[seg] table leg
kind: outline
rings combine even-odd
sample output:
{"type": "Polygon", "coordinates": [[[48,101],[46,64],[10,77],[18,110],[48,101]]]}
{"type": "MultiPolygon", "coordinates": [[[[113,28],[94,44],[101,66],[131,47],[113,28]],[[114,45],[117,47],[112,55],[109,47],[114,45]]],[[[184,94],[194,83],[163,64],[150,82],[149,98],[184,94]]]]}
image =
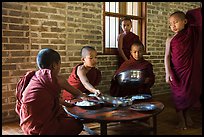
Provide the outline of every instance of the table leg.
{"type": "Polygon", "coordinates": [[[157,133],[157,116],[156,115],[152,117],[153,119],[153,135],[156,135],[157,133]]]}
{"type": "Polygon", "coordinates": [[[105,122],[101,122],[100,125],[100,131],[101,135],[107,135],[107,123],[105,122]]]}
{"type": "Polygon", "coordinates": [[[83,130],[87,132],[91,135],[98,135],[96,132],[92,130],[84,124],[84,126],[83,130]]]}

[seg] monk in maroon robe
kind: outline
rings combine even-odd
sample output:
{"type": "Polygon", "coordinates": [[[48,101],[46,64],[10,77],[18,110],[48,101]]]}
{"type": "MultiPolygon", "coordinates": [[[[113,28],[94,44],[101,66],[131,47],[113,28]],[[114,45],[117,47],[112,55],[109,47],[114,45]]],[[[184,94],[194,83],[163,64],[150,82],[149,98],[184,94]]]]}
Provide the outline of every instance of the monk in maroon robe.
{"type": "Polygon", "coordinates": [[[134,41],[140,41],[139,38],[139,36],[130,31],[132,27],[132,22],[130,18],[125,17],[125,18],[122,19],[122,26],[121,24],[123,32],[124,33],[121,33],[118,37],[118,54],[119,52],[118,59],[118,67],[120,67],[120,66],[123,62],[128,60],[130,57],[130,53],[131,45],[132,45],[134,41]]]}
{"type": "Polygon", "coordinates": [[[151,63],[143,58],[144,48],[143,44],[140,42],[137,41],[132,44],[131,49],[130,51],[131,55],[129,60],[124,62],[116,71],[112,80],[111,79],[110,95],[120,97],[133,95],[140,94],[150,94],[151,96],[151,91],[150,89],[153,85],[155,81],[155,76],[153,72],[153,68],[151,63]],[[146,78],[146,82],[137,87],[133,86],[126,85],[120,86],[115,78],[115,76],[121,72],[128,70],[132,70],[134,69],[143,70],[145,73],[144,77],[146,78]]]}
{"type": "MultiPolygon", "coordinates": [[[[101,71],[95,67],[97,63],[97,51],[91,46],[83,46],[81,50],[81,61],[84,63],[81,63],[75,66],[72,71],[68,79],[68,83],[74,87],[80,90],[87,95],[92,93],[96,95],[97,95],[101,94],[100,90],[96,89],[96,86],[100,83],[101,79],[101,71]]],[[[64,100],[70,100],[74,99],[73,95],[65,91],[62,94],[63,101],[64,100]]]]}
{"type": "Polygon", "coordinates": [[[81,132],[83,128],[83,124],[78,120],[73,117],[69,117],[63,109],[61,105],[59,100],[61,89],[65,89],[70,92],[79,97],[86,97],[82,92],[70,86],[65,79],[58,75],[60,67],[60,55],[55,51],[51,49],[42,49],[39,53],[37,57],[37,61],[40,69],[37,71],[33,71],[27,72],[27,74],[22,77],[18,83],[16,89],[16,96],[17,100],[15,109],[20,118],[20,126],[24,133],[28,135],[77,135],[81,132]]]}
{"type": "MultiPolygon", "coordinates": [[[[91,92],[86,89],[77,75],[77,67],[81,65],[82,65],[82,63],[77,65],[73,68],[73,69],[68,79],[68,83],[74,87],[80,90],[84,93],[87,94],[91,94],[89,93],[91,92]]],[[[90,84],[95,87],[96,86],[100,83],[101,79],[101,74],[100,70],[96,69],[98,68],[92,67],[88,72],[86,75],[88,79],[90,84]]],[[[74,98],[73,95],[68,92],[64,91],[62,96],[63,96],[64,101],[65,100],[70,100],[74,98]]]]}
{"type": "Polygon", "coordinates": [[[189,115],[189,109],[196,104],[200,103],[201,87],[202,66],[201,62],[202,41],[201,37],[202,33],[202,22],[201,9],[199,8],[187,12],[186,17],[184,13],[179,11],[172,14],[170,17],[171,30],[176,34],[171,38],[167,39],[165,58],[166,80],[170,85],[172,92],[172,96],[175,106],[177,112],[180,120],[178,127],[183,129],[187,129],[187,126],[191,126],[193,124],[191,119],[189,115]]]}

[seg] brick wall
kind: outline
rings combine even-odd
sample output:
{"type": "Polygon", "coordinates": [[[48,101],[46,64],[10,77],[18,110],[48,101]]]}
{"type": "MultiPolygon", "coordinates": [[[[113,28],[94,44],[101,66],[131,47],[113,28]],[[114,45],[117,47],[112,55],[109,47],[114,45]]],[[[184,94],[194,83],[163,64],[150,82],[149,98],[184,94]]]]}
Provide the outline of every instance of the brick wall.
{"type": "MultiPolygon", "coordinates": [[[[13,121],[18,118],[14,110],[15,106],[15,88],[17,82],[23,74],[29,70],[36,70],[36,56],[39,50],[47,47],[55,49],[60,53],[62,60],[61,73],[68,77],[73,67],[80,62],[80,50],[83,45],[91,45],[95,47],[99,53],[98,60],[98,67],[102,72],[103,77],[99,87],[98,88],[103,92],[107,92],[110,86],[110,80],[116,68],[116,64],[117,60],[115,55],[102,55],[103,33],[103,2],[62,2],[58,3],[52,2],[3,2],[2,5],[2,118],[3,122],[13,121]]],[[[200,6],[200,2],[147,2],[147,51],[151,54],[144,57],[148,60],[151,61],[154,66],[154,71],[156,75],[156,80],[155,84],[152,88],[153,94],[157,94],[169,92],[169,88],[165,81],[164,63],[163,59],[164,57],[165,41],[168,35],[172,35],[168,27],[168,15],[178,9],[185,11],[200,6]]]]}

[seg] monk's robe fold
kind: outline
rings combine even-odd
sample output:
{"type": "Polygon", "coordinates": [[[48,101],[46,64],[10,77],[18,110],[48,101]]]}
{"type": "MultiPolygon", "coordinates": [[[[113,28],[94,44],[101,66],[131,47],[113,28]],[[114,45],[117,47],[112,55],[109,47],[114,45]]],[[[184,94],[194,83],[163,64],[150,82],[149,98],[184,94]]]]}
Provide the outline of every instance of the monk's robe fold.
{"type": "Polygon", "coordinates": [[[201,93],[202,63],[201,57],[202,53],[201,54],[202,48],[202,30],[201,13],[200,9],[195,9],[197,10],[188,11],[186,15],[188,20],[188,23],[182,31],[178,32],[178,34],[174,36],[170,43],[171,57],[170,62],[171,68],[170,72],[173,80],[170,85],[172,90],[172,96],[175,103],[176,110],[183,110],[190,107],[196,103],[199,99],[201,93]]]}
{"type": "MultiPolygon", "coordinates": [[[[82,65],[82,63],[77,65],[76,65],[73,69],[67,81],[68,81],[69,84],[78,89],[82,91],[83,93],[90,94],[90,91],[89,91],[84,87],[79,78],[77,74],[77,70],[78,66],[82,65]]],[[[96,86],[100,83],[102,77],[101,75],[101,71],[94,67],[90,69],[86,75],[88,79],[90,84],[95,87],[96,86]]],[[[74,96],[68,92],[64,91],[63,91],[62,95],[64,100],[70,100],[74,98],[74,96]]]]}
{"type": "Polygon", "coordinates": [[[40,69],[42,70],[28,72],[25,76],[21,78],[17,85],[16,92],[17,101],[15,110],[20,117],[20,125],[24,133],[29,135],[33,135],[38,134],[38,135],[47,134],[78,134],[82,130],[82,126],[78,125],[74,118],[66,118],[67,114],[59,103],[59,96],[61,89],[57,83],[56,77],[52,77],[51,70],[45,69],[40,69]]]}
{"type": "Polygon", "coordinates": [[[113,96],[119,97],[126,96],[134,95],[142,93],[151,94],[151,90],[150,89],[153,85],[155,81],[155,76],[153,72],[153,68],[151,63],[146,60],[143,59],[139,60],[135,60],[131,55],[129,60],[124,62],[116,71],[112,80],[111,81],[110,91],[110,95],[113,96]],[[145,71],[146,76],[144,77],[149,77],[150,79],[149,83],[147,84],[143,84],[137,88],[132,86],[120,86],[116,79],[114,77],[121,72],[128,70],[132,70],[130,69],[136,69],[145,71]]]}

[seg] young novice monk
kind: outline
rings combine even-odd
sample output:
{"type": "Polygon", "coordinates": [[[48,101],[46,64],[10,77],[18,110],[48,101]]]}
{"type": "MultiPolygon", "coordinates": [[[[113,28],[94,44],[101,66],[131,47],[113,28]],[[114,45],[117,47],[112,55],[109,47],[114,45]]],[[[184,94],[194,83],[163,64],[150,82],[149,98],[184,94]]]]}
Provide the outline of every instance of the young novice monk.
{"type": "MultiPolygon", "coordinates": [[[[96,86],[100,83],[101,79],[101,72],[95,67],[97,63],[97,53],[95,49],[93,47],[89,46],[84,46],[81,50],[81,57],[82,63],[79,64],[74,67],[68,79],[69,84],[78,89],[82,91],[83,93],[88,94],[92,93],[96,95],[98,95],[102,93],[97,89],[94,87],[96,86]]],[[[70,100],[74,98],[72,94],[69,93],[64,91],[62,95],[64,100],[70,100]]]]}
{"type": "Polygon", "coordinates": [[[132,20],[130,18],[126,17],[125,17],[123,18],[122,19],[121,26],[123,31],[118,37],[118,50],[119,54],[118,59],[118,67],[120,67],[120,66],[123,62],[128,60],[130,57],[130,52],[129,52],[131,48],[131,46],[135,40],[140,41],[139,38],[139,36],[135,34],[132,31],[131,33],[132,24],[132,20]]]}
{"type": "Polygon", "coordinates": [[[169,18],[170,28],[175,34],[171,37],[167,38],[166,42],[166,46],[164,62],[165,62],[166,82],[170,84],[173,102],[177,113],[179,122],[177,128],[183,129],[187,129],[187,127],[193,126],[193,122],[190,115],[190,109],[194,106],[200,104],[199,100],[202,90],[202,31],[202,17],[201,8],[195,8],[197,9],[189,10],[186,14],[181,11],[177,11],[171,14],[169,18]]]}
{"type": "Polygon", "coordinates": [[[61,89],[65,89],[75,96],[84,100],[88,99],[86,95],[85,95],[79,90],[71,86],[63,77],[58,75],[60,68],[61,61],[59,53],[51,49],[47,48],[39,51],[37,58],[37,64],[40,70],[36,71],[30,71],[25,74],[20,80],[17,85],[16,90],[16,96],[17,100],[15,109],[20,118],[20,126],[24,133],[24,134],[31,135],[77,135],[81,132],[83,128],[83,124],[78,120],[72,117],[68,117],[66,113],[60,104],[59,98],[61,89]]]}
{"type": "Polygon", "coordinates": [[[140,41],[136,41],[132,44],[131,48],[130,53],[131,54],[130,59],[126,61],[117,69],[111,82],[110,93],[111,96],[115,96],[120,97],[132,95],[140,94],[144,93],[152,95],[150,89],[153,85],[155,81],[155,76],[153,72],[153,69],[152,64],[143,58],[144,51],[144,47],[142,43],[140,41]],[[146,78],[144,84],[143,84],[137,88],[136,88],[132,86],[120,86],[115,78],[116,75],[123,71],[130,70],[132,69],[136,69],[145,71],[146,78]]]}

